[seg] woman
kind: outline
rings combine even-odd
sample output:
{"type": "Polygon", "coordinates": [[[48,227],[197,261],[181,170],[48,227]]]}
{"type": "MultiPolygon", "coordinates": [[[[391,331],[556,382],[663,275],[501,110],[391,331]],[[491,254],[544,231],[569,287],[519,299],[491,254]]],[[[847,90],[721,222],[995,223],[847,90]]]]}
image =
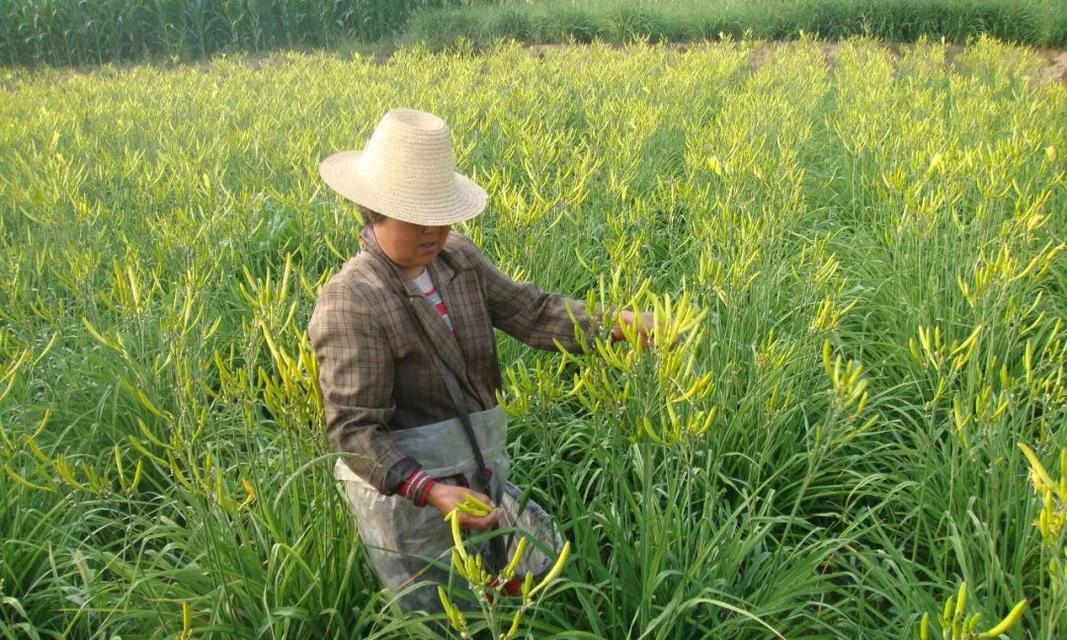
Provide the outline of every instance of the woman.
{"type": "MultiPolygon", "coordinates": [[[[383,117],[363,150],[334,154],[321,163],[320,174],[329,186],[359,206],[364,218],[360,253],[348,260],[323,288],[310,320],[309,333],[317,356],[329,439],[341,454],[334,475],[342,481],[367,551],[384,584],[395,593],[418,580],[447,581],[447,571],[427,563],[448,558],[452,542],[443,517],[470,493],[484,502],[494,502],[508,473],[504,415],[495,398],[501,382],[494,327],[536,348],[580,350],[574,321],[586,337],[598,334],[598,320],[579,302],[542,291],[531,283],[518,284],[494,267],[468,239],[449,232],[450,225],[474,217],[486,207],[486,191],[455,170],[449,129],[441,119],[424,111],[394,110],[383,117]],[[487,480],[482,492],[469,488],[479,479],[487,480]],[[469,429],[459,418],[469,416],[469,429]],[[479,477],[482,464],[490,471],[479,477]]],[[[407,609],[441,610],[434,588],[421,588],[404,592],[400,603],[407,609]]],[[[502,513],[497,507],[487,517],[460,516],[463,527],[481,531],[496,525],[502,513]]],[[[621,321],[651,327],[649,316],[623,312],[621,321]]],[[[615,326],[612,335],[618,340],[622,328],[615,326]]]]}

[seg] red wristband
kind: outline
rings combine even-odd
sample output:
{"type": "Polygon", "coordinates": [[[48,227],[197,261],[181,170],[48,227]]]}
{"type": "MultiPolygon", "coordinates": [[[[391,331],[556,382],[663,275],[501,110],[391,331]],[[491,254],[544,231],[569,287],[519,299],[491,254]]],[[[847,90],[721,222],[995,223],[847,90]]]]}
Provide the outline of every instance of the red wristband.
{"type": "Polygon", "coordinates": [[[422,507],[426,505],[432,487],[437,484],[438,480],[431,478],[426,482],[424,483],[419,495],[415,501],[415,505],[422,507]]]}
{"type": "Polygon", "coordinates": [[[415,505],[420,507],[425,506],[427,498],[429,494],[429,490],[437,481],[428,475],[421,468],[413,471],[401,485],[397,492],[412,501],[415,505]]]}

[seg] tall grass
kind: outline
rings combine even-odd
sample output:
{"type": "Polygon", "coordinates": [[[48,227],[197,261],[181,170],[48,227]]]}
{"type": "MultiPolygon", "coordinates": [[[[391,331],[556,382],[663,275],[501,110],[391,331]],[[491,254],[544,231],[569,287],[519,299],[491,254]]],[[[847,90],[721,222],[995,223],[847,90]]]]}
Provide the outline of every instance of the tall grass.
{"type": "Polygon", "coordinates": [[[221,50],[258,51],[279,48],[331,46],[353,39],[371,42],[392,35],[404,27],[409,16],[416,11],[452,5],[469,4],[467,0],[95,0],[0,0],[0,64],[28,64],[77,65],[165,56],[185,58],[202,57],[221,50]]]}
{"type": "Polygon", "coordinates": [[[216,2],[163,0],[93,0],[0,0],[0,65],[85,65],[166,57],[182,59],[202,58],[217,52],[262,52],[279,49],[349,46],[353,42],[374,42],[402,35],[402,41],[423,40],[436,49],[462,37],[484,44],[496,38],[511,38],[527,42],[605,41],[620,42],[646,37],[654,41],[682,41],[744,36],[792,40],[803,32],[834,40],[862,34],[908,43],[924,36],[963,43],[981,34],[1022,43],[1051,46],[1067,45],[1067,7],[1055,0],[780,0],[695,2],[691,0],[594,0],[589,2],[569,0],[388,0],[220,0],[216,2]]]}
{"type": "Polygon", "coordinates": [[[510,1],[497,6],[454,8],[421,13],[413,17],[409,35],[438,47],[462,37],[482,44],[501,37],[540,43],[602,40],[619,43],[641,37],[659,42],[749,36],[773,39],[795,39],[802,33],[815,34],[828,40],[864,35],[900,42],[913,42],[921,37],[944,38],[962,44],[982,34],[1016,42],[1049,46],[1067,45],[1067,7],[1061,2],[1046,0],[727,0],[700,2],[692,0],[597,0],[577,2],[573,0],[510,1]]]}
{"type": "Polygon", "coordinates": [[[1044,79],[1032,52],[983,38],[946,65],[947,45],[922,42],[895,56],[870,39],[845,42],[830,69],[816,40],[767,49],[760,40],[700,45],[683,52],[653,45],[566,47],[533,56],[514,44],[448,55],[407,47],[387,62],[290,53],[259,70],[232,56],[198,69],[109,68],[83,75],[5,70],[0,103],[0,243],[0,574],[0,637],[405,638],[420,633],[418,622],[399,615],[373,578],[331,471],[305,323],[320,286],[357,247],[358,216],[317,179],[317,162],[331,151],[359,146],[386,109],[403,105],[439,112],[454,130],[459,164],[491,193],[489,210],[463,228],[504,271],[571,295],[658,308],[667,325],[698,317],[679,349],[611,347],[572,356],[535,352],[506,337],[501,344],[514,480],[557,517],[575,550],[565,573],[523,620],[529,638],[913,638],[924,612],[934,617],[965,580],[972,594],[965,612],[992,624],[1024,597],[1031,603],[1011,637],[1057,638],[1067,622],[1067,598],[1049,563],[1063,557],[1065,530],[1033,525],[1042,507],[1016,443],[1026,441],[1049,468],[1067,441],[1067,291],[1066,88],[1044,79]]]}

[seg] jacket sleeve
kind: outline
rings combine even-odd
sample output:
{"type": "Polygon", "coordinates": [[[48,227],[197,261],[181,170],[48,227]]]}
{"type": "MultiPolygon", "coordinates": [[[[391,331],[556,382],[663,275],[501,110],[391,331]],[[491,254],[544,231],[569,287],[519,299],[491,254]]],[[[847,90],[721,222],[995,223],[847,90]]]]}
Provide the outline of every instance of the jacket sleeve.
{"type": "Polygon", "coordinates": [[[386,336],[366,304],[341,280],[333,279],[322,289],[309,322],[308,330],[319,368],[319,383],[322,393],[328,438],[336,450],[345,454],[343,459],[350,469],[385,495],[391,495],[418,464],[399,449],[384,431],[396,408],[393,398],[393,363],[386,336]]]}
{"type": "Polygon", "coordinates": [[[576,337],[575,320],[581,329],[580,334],[588,347],[601,330],[601,318],[599,313],[590,314],[583,302],[557,294],[545,292],[532,282],[517,283],[497,268],[471,242],[470,247],[471,257],[480,272],[493,325],[528,345],[543,350],[557,350],[557,341],[566,351],[577,352],[584,348],[576,337]]]}

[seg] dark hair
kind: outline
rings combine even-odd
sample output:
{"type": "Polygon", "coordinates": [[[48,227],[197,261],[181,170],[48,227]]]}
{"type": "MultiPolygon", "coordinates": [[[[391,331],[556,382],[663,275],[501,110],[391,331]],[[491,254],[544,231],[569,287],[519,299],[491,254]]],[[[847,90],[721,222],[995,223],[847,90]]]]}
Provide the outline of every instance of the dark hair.
{"type": "Polygon", "coordinates": [[[362,205],[356,204],[366,226],[373,226],[382,221],[385,216],[369,208],[362,205]]]}

